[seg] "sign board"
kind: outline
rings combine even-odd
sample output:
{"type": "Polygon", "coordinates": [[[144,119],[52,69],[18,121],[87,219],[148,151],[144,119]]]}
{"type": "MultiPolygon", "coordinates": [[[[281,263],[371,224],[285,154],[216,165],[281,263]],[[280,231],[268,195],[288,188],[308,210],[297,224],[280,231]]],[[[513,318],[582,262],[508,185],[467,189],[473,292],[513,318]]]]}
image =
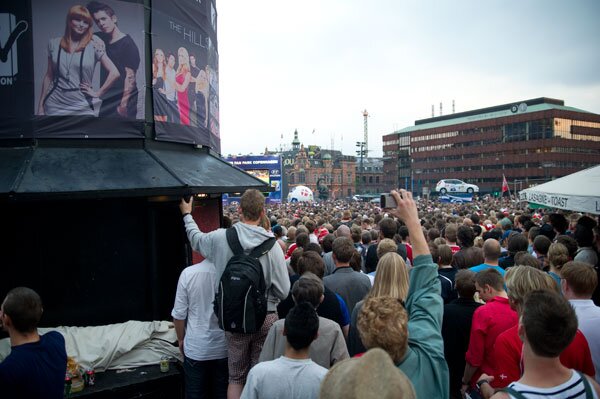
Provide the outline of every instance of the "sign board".
{"type": "MultiPolygon", "coordinates": [[[[281,203],[282,193],[281,194],[282,187],[281,183],[282,173],[282,164],[280,156],[245,156],[224,158],[226,161],[233,165],[258,178],[271,187],[274,191],[265,193],[266,199],[266,203],[281,203]]],[[[224,203],[229,204],[236,201],[239,202],[239,196],[227,196],[224,196],[224,203]]]]}

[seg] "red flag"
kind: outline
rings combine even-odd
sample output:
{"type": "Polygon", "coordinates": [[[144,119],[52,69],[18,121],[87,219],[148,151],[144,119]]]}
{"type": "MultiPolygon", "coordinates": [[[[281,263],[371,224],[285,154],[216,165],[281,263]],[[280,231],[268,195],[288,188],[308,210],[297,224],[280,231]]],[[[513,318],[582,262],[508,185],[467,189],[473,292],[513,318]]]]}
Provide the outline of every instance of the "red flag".
{"type": "Polygon", "coordinates": [[[503,193],[509,190],[508,183],[504,174],[503,175],[502,190],[501,188],[502,193],[503,193]]]}

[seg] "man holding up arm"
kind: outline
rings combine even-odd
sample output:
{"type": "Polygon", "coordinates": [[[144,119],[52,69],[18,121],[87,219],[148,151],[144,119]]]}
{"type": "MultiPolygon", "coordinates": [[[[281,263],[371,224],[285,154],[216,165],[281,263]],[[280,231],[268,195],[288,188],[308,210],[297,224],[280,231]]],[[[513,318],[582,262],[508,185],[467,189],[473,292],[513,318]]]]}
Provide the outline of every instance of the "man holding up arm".
{"type": "MultiPolygon", "coordinates": [[[[276,311],[278,303],[288,295],[290,288],[290,283],[283,252],[280,247],[275,245],[268,252],[259,258],[262,269],[266,287],[267,301],[267,315],[261,328],[257,332],[247,334],[226,331],[228,354],[229,377],[228,398],[239,398],[243,389],[250,368],[257,364],[262,347],[270,328],[278,319],[276,311]]],[[[216,266],[216,279],[220,279],[229,260],[233,255],[226,236],[227,229],[220,229],[207,233],[201,232],[191,215],[192,209],[192,201],[187,202],[183,198],[180,203],[180,207],[187,235],[193,249],[199,252],[216,266]]],[[[266,230],[260,226],[260,222],[265,213],[264,206],[264,196],[257,189],[249,189],[240,198],[241,221],[233,225],[241,246],[247,254],[273,236],[272,232],[266,230]]]]}

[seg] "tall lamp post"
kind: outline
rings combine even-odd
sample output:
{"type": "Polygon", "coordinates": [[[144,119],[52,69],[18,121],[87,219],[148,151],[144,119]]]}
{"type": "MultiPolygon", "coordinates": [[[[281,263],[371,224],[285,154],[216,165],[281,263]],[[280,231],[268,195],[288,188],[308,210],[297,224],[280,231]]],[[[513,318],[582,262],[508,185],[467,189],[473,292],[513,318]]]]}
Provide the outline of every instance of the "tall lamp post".
{"type": "Polygon", "coordinates": [[[357,185],[357,191],[359,191],[358,189],[361,185],[362,181],[362,179],[364,176],[363,163],[363,159],[366,155],[366,142],[362,142],[358,141],[356,143],[356,148],[357,146],[358,150],[356,150],[357,157],[358,155],[360,159],[359,170],[359,184],[357,185]]]}

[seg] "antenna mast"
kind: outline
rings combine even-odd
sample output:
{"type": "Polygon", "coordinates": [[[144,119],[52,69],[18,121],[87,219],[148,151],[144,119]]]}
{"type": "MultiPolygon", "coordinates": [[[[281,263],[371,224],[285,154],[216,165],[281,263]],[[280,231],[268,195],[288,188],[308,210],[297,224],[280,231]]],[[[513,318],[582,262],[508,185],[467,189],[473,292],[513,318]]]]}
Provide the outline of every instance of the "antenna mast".
{"type": "Polygon", "coordinates": [[[365,154],[368,154],[368,117],[369,115],[366,109],[363,111],[364,123],[364,150],[365,154]]]}

